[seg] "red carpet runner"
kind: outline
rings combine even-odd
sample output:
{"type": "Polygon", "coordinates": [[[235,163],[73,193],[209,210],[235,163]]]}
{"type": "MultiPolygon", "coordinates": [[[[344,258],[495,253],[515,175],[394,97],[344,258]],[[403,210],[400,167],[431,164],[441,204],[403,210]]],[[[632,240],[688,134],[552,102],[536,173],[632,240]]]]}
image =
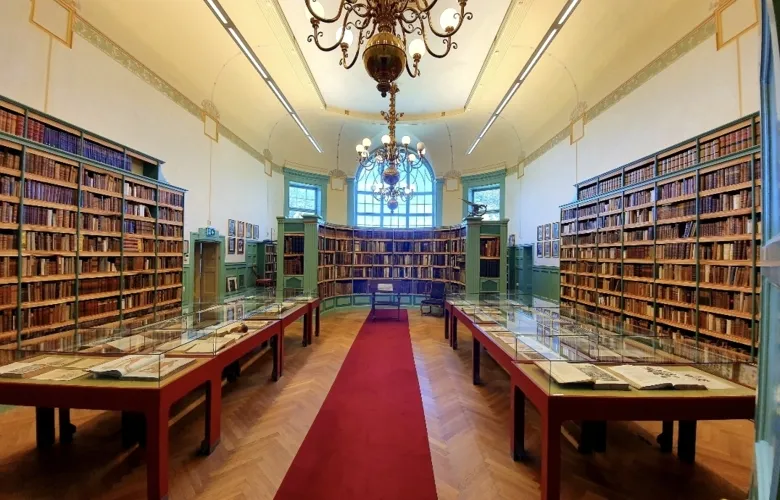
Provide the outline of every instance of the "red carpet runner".
{"type": "MultiPolygon", "coordinates": [[[[406,311],[401,311],[401,321],[381,320],[364,322],[312,426],[302,444],[276,495],[276,500],[309,500],[313,499],[342,500],[428,500],[437,498],[420,390],[414,363],[406,311]]],[[[395,311],[381,311],[382,316],[395,318],[395,311]]]]}

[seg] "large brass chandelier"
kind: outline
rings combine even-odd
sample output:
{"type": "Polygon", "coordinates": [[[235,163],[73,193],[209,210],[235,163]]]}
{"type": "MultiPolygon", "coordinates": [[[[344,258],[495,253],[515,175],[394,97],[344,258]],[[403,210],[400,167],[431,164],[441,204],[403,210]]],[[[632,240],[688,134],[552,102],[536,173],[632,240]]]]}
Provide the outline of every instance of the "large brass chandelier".
{"type": "Polygon", "coordinates": [[[465,11],[468,0],[458,0],[459,10],[448,8],[443,11],[439,19],[442,31],[434,27],[431,17],[433,8],[440,0],[340,0],[339,9],[334,17],[326,17],[321,0],[305,0],[313,31],[308,40],[324,51],[331,51],[340,48],[342,56],[339,64],[348,70],[356,63],[361,47],[365,44],[362,58],[367,72],[377,83],[377,88],[384,98],[390,90],[393,82],[406,70],[413,79],[420,75],[419,64],[425,51],[435,58],[443,58],[459,46],[451,39],[460,29],[465,19],[473,19],[473,13],[465,11]],[[340,25],[336,32],[337,42],[331,46],[321,44],[323,33],[320,29],[320,23],[340,25]],[[438,53],[431,49],[431,42],[440,39],[445,51],[438,53]],[[408,62],[406,54],[407,48],[413,63],[408,62]],[[350,57],[349,49],[355,43],[354,51],[350,57]],[[406,36],[420,37],[409,41],[406,36]]]}
{"type": "Polygon", "coordinates": [[[385,203],[392,213],[398,206],[400,200],[406,202],[414,196],[415,186],[405,182],[399,185],[402,175],[417,169],[425,163],[426,148],[424,142],[418,142],[416,146],[416,153],[409,148],[411,141],[410,136],[403,136],[400,146],[396,142],[396,122],[403,117],[403,113],[396,113],[396,94],[400,91],[394,82],[389,89],[390,97],[389,112],[380,112],[388,124],[388,133],[381,138],[382,145],[370,154],[371,140],[365,137],[362,142],[356,145],[357,159],[363,169],[370,171],[377,167],[381,169],[380,182],[375,183],[372,189],[373,196],[377,201],[385,203]]]}

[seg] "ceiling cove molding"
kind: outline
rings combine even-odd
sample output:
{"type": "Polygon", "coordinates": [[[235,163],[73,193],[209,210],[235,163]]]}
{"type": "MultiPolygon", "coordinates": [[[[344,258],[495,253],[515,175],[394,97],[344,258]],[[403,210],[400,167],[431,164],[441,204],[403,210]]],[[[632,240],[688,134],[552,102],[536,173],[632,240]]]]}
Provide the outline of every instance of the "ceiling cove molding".
{"type": "MultiPolygon", "coordinates": [[[[97,48],[110,57],[116,62],[198,119],[202,121],[205,110],[142,63],[79,15],[75,14],[73,32],[97,48]]],[[[255,149],[220,122],[218,126],[218,133],[261,163],[270,162],[265,156],[255,149]]],[[[282,167],[272,164],[275,171],[281,172],[282,167]]]]}
{"type": "MultiPolygon", "coordinates": [[[[716,25],[715,18],[711,15],[686,35],[596,104],[585,111],[583,116],[585,123],[594,119],[603,113],[689,52],[712,37],[716,35],[716,25]]],[[[563,141],[570,137],[571,123],[567,123],[565,127],[522,160],[523,164],[527,166],[563,141]]]]}
{"type": "MultiPolygon", "coordinates": [[[[427,121],[432,121],[455,116],[465,113],[464,109],[458,108],[458,109],[421,114],[413,114],[404,112],[403,121],[398,124],[411,125],[417,124],[415,122],[427,121]]],[[[344,117],[345,116],[360,120],[380,123],[384,123],[384,120],[379,112],[375,112],[371,113],[351,110],[328,106],[325,111],[344,117]]]]}

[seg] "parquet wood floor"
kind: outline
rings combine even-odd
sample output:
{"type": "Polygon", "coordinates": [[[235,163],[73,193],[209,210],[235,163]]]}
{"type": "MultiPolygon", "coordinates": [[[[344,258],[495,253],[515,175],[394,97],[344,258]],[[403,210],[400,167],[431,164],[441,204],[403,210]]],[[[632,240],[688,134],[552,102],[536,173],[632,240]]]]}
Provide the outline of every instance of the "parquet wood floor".
{"type": "MultiPolygon", "coordinates": [[[[322,334],[309,348],[300,348],[300,323],[287,331],[285,376],[276,384],[269,382],[270,358],[264,355],[237,382],[225,387],[221,444],[210,457],[195,457],[194,450],[202,438],[203,414],[199,408],[175,423],[171,431],[170,499],[272,499],[329,390],[342,363],[368,312],[364,308],[327,314],[322,317],[322,334]]],[[[461,349],[452,351],[442,337],[442,319],[425,317],[410,309],[413,348],[421,390],[439,499],[538,499],[539,459],[521,463],[512,462],[508,452],[509,386],[508,376],[485,355],[483,361],[481,387],[471,385],[471,341],[465,328],[459,329],[461,349]]],[[[610,423],[607,453],[581,456],[565,440],[563,446],[563,499],[745,499],[751,474],[753,426],[749,421],[699,424],[696,465],[681,464],[674,455],[662,455],[653,441],[661,424],[610,423]]],[[[0,414],[0,499],[136,499],[145,497],[145,471],[142,450],[121,451],[119,436],[118,414],[75,410],[72,417],[78,428],[74,444],[39,454],[35,449],[33,409],[17,408],[0,414]]],[[[528,406],[526,444],[532,457],[540,456],[538,413],[528,406]]]]}

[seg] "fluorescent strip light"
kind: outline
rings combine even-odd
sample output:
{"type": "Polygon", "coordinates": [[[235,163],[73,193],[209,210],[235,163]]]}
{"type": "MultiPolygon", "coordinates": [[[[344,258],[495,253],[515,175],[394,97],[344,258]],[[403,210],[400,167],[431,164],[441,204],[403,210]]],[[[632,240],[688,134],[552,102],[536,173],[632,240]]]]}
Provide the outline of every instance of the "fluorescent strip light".
{"type": "Polygon", "coordinates": [[[319,153],[321,153],[323,152],[319,145],[317,143],[312,136],[308,135],[307,136],[307,137],[315,148],[316,148],[319,153]]]}
{"type": "Polygon", "coordinates": [[[216,5],[214,1],[212,0],[206,0],[211,9],[218,18],[222,24],[227,24],[228,22],[220,7],[216,5]]]}
{"type": "Polygon", "coordinates": [[[274,83],[274,82],[269,79],[267,82],[272,91],[273,91],[279,100],[291,115],[293,111],[274,83]]]}
{"type": "Polygon", "coordinates": [[[523,81],[539,59],[549,44],[557,33],[559,28],[554,28],[550,33],[541,46],[540,46],[531,62],[520,77],[520,81],[523,81]]]}
{"type": "Polygon", "coordinates": [[[520,82],[516,82],[508,94],[504,99],[495,113],[496,115],[500,114],[511,99],[519,87],[520,86],[520,82]]]}
{"type": "Polygon", "coordinates": [[[559,26],[563,25],[563,24],[572,12],[576,6],[578,4],[579,0],[571,0],[571,2],[561,18],[558,24],[559,26]]]}
{"type": "Polygon", "coordinates": [[[295,113],[291,113],[291,115],[294,119],[303,132],[308,136],[310,135],[308,131],[299,118],[295,113]]]}
{"type": "Polygon", "coordinates": [[[474,150],[479,143],[481,139],[481,137],[479,137],[474,143],[469,150],[468,149],[467,155],[470,155],[474,150]]]}
{"type": "Polygon", "coordinates": [[[495,121],[497,118],[499,116],[494,114],[489,121],[485,127],[482,131],[479,136],[480,140],[489,129],[495,121]]]}
{"type": "Polygon", "coordinates": [[[256,59],[254,54],[249,50],[235,29],[229,26],[228,30],[231,35],[239,46],[246,56],[261,75],[264,79],[268,79],[268,75],[256,59]]]}

